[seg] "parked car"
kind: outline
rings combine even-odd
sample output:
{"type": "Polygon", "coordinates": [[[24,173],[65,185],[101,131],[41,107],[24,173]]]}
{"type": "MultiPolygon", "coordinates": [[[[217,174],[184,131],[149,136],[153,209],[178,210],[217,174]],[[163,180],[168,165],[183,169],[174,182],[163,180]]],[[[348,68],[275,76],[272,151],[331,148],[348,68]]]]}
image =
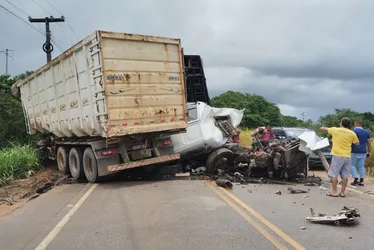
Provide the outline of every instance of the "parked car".
{"type": "MultiPolygon", "coordinates": [[[[310,129],[298,127],[275,127],[272,129],[274,133],[276,138],[280,139],[285,138],[294,137],[296,138],[306,131],[311,131],[310,129]]],[[[309,170],[316,169],[324,169],[322,162],[319,157],[316,153],[311,154],[313,155],[309,155],[308,166],[309,170]]],[[[325,157],[329,164],[331,163],[331,147],[327,147],[323,149],[323,153],[325,157]]]]}

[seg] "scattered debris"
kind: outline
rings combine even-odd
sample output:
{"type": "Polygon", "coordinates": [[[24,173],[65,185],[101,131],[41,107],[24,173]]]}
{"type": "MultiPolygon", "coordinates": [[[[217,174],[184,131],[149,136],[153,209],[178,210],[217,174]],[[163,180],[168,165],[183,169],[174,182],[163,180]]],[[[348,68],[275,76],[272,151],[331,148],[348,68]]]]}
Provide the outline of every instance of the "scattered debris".
{"type": "Polygon", "coordinates": [[[347,238],[351,239],[354,237],[350,236],[347,238]]]}
{"type": "Polygon", "coordinates": [[[295,189],[291,187],[287,188],[287,190],[289,190],[291,194],[297,194],[304,193],[308,193],[308,191],[303,190],[299,189],[295,189]]]}
{"type": "Polygon", "coordinates": [[[303,226],[299,228],[302,230],[305,230],[306,228],[307,227],[303,226]]]}
{"type": "Polygon", "coordinates": [[[308,198],[310,196],[308,195],[304,195],[303,198],[308,198]]]}
{"type": "Polygon", "coordinates": [[[293,204],[296,204],[296,201],[293,201],[293,204]]]}
{"type": "Polygon", "coordinates": [[[338,215],[328,216],[326,214],[320,213],[316,215],[316,214],[312,208],[310,208],[311,213],[311,217],[307,217],[306,219],[311,222],[315,223],[332,224],[341,224],[341,223],[350,225],[354,223],[357,218],[361,216],[358,209],[353,207],[348,207],[344,206],[342,210],[340,211],[338,215]]]}
{"type": "Polygon", "coordinates": [[[279,191],[275,193],[278,195],[282,195],[282,193],[283,192],[279,191]]]}
{"type": "Polygon", "coordinates": [[[217,178],[216,183],[218,186],[231,189],[233,186],[233,184],[229,181],[225,179],[218,179],[217,178]]]}
{"type": "Polygon", "coordinates": [[[0,187],[0,206],[3,205],[12,206],[21,201],[28,201],[36,198],[40,195],[50,190],[55,186],[63,184],[72,182],[69,178],[62,173],[57,170],[50,168],[46,168],[41,170],[34,173],[31,172],[27,174],[31,177],[26,179],[22,179],[13,181],[10,184],[0,187]]]}

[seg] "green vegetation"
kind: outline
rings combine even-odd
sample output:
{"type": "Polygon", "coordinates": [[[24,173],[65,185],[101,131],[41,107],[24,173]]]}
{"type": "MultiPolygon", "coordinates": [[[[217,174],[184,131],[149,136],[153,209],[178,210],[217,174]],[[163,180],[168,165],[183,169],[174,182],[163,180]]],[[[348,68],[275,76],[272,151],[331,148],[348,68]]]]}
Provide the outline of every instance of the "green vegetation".
{"type": "MultiPolygon", "coordinates": [[[[374,138],[374,114],[370,112],[359,113],[351,109],[335,109],[333,113],[321,116],[318,121],[313,122],[312,120],[303,121],[295,117],[282,115],[278,107],[261,96],[241,93],[239,92],[229,91],[211,99],[212,106],[219,107],[227,107],[239,109],[245,108],[244,116],[241,125],[242,131],[240,135],[241,143],[243,146],[247,146],[251,145],[250,131],[257,127],[269,124],[273,126],[296,127],[305,127],[313,130],[322,137],[331,137],[325,132],[319,130],[320,126],[335,127],[339,126],[340,121],[343,117],[347,117],[353,120],[358,119],[363,122],[363,127],[371,132],[371,133],[374,138]]],[[[371,156],[366,160],[367,172],[374,177],[374,148],[371,156]]]]}
{"type": "Polygon", "coordinates": [[[8,183],[13,180],[26,177],[29,173],[30,170],[34,170],[39,167],[39,156],[37,150],[31,146],[27,145],[14,144],[8,148],[6,148],[0,151],[0,186],[4,185],[8,183]]]}
{"type": "Polygon", "coordinates": [[[25,177],[29,171],[36,169],[39,165],[39,156],[36,150],[33,146],[36,138],[27,134],[21,101],[11,93],[11,87],[19,78],[20,80],[32,72],[27,72],[19,76],[13,78],[8,75],[0,75],[0,185],[6,184],[12,180],[25,177]]]}

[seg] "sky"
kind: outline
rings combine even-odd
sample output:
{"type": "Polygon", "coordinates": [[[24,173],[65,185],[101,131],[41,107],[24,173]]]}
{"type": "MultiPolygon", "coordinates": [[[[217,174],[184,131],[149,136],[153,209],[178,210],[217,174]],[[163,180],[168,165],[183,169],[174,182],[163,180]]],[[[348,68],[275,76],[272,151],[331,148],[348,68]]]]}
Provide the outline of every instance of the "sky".
{"type": "MultiPolygon", "coordinates": [[[[374,33],[370,28],[374,21],[374,0],[232,0],[228,1],[220,0],[115,0],[97,1],[81,0],[77,1],[55,0],[0,0],[0,5],[27,21],[29,15],[33,17],[58,16],[64,15],[69,23],[51,24],[56,56],[96,30],[100,30],[181,38],[185,54],[198,54],[202,56],[210,95],[212,97],[229,90],[261,95],[273,103],[277,104],[283,114],[301,117],[301,113],[305,111],[305,119],[317,120],[319,116],[333,112],[335,108],[351,108],[361,112],[368,111],[373,112],[374,72],[374,33]]],[[[15,75],[28,70],[35,70],[45,64],[46,56],[42,49],[45,38],[43,34],[9,14],[0,9],[0,30],[0,51],[7,48],[15,51],[10,53],[13,57],[9,62],[9,73],[15,75]]],[[[5,56],[0,53],[0,74],[5,73],[5,56]]],[[[32,25],[43,30],[44,26],[32,25]]]]}

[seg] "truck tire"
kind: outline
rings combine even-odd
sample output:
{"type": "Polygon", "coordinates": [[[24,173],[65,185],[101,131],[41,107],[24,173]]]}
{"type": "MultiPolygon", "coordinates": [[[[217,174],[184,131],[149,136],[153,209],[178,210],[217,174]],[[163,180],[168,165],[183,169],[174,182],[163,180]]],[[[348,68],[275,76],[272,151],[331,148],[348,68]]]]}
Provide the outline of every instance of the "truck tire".
{"type": "Polygon", "coordinates": [[[79,180],[84,179],[85,176],[83,168],[83,154],[81,149],[79,148],[73,148],[70,150],[69,157],[69,162],[70,172],[74,180],[79,180]]]}
{"type": "Polygon", "coordinates": [[[56,160],[59,171],[67,175],[69,175],[70,174],[69,161],[68,162],[69,156],[68,150],[66,147],[60,146],[57,151],[56,156],[56,160]]]}
{"type": "Polygon", "coordinates": [[[212,174],[216,174],[219,168],[220,169],[227,170],[227,168],[229,168],[233,166],[234,162],[234,157],[235,157],[234,153],[230,150],[226,148],[219,148],[211,153],[207,158],[206,163],[206,169],[208,173],[212,174]]]}
{"type": "Polygon", "coordinates": [[[83,168],[85,175],[87,179],[90,183],[96,183],[100,181],[100,177],[98,175],[98,163],[93,151],[92,151],[91,147],[89,147],[85,149],[83,156],[83,168]]]}

